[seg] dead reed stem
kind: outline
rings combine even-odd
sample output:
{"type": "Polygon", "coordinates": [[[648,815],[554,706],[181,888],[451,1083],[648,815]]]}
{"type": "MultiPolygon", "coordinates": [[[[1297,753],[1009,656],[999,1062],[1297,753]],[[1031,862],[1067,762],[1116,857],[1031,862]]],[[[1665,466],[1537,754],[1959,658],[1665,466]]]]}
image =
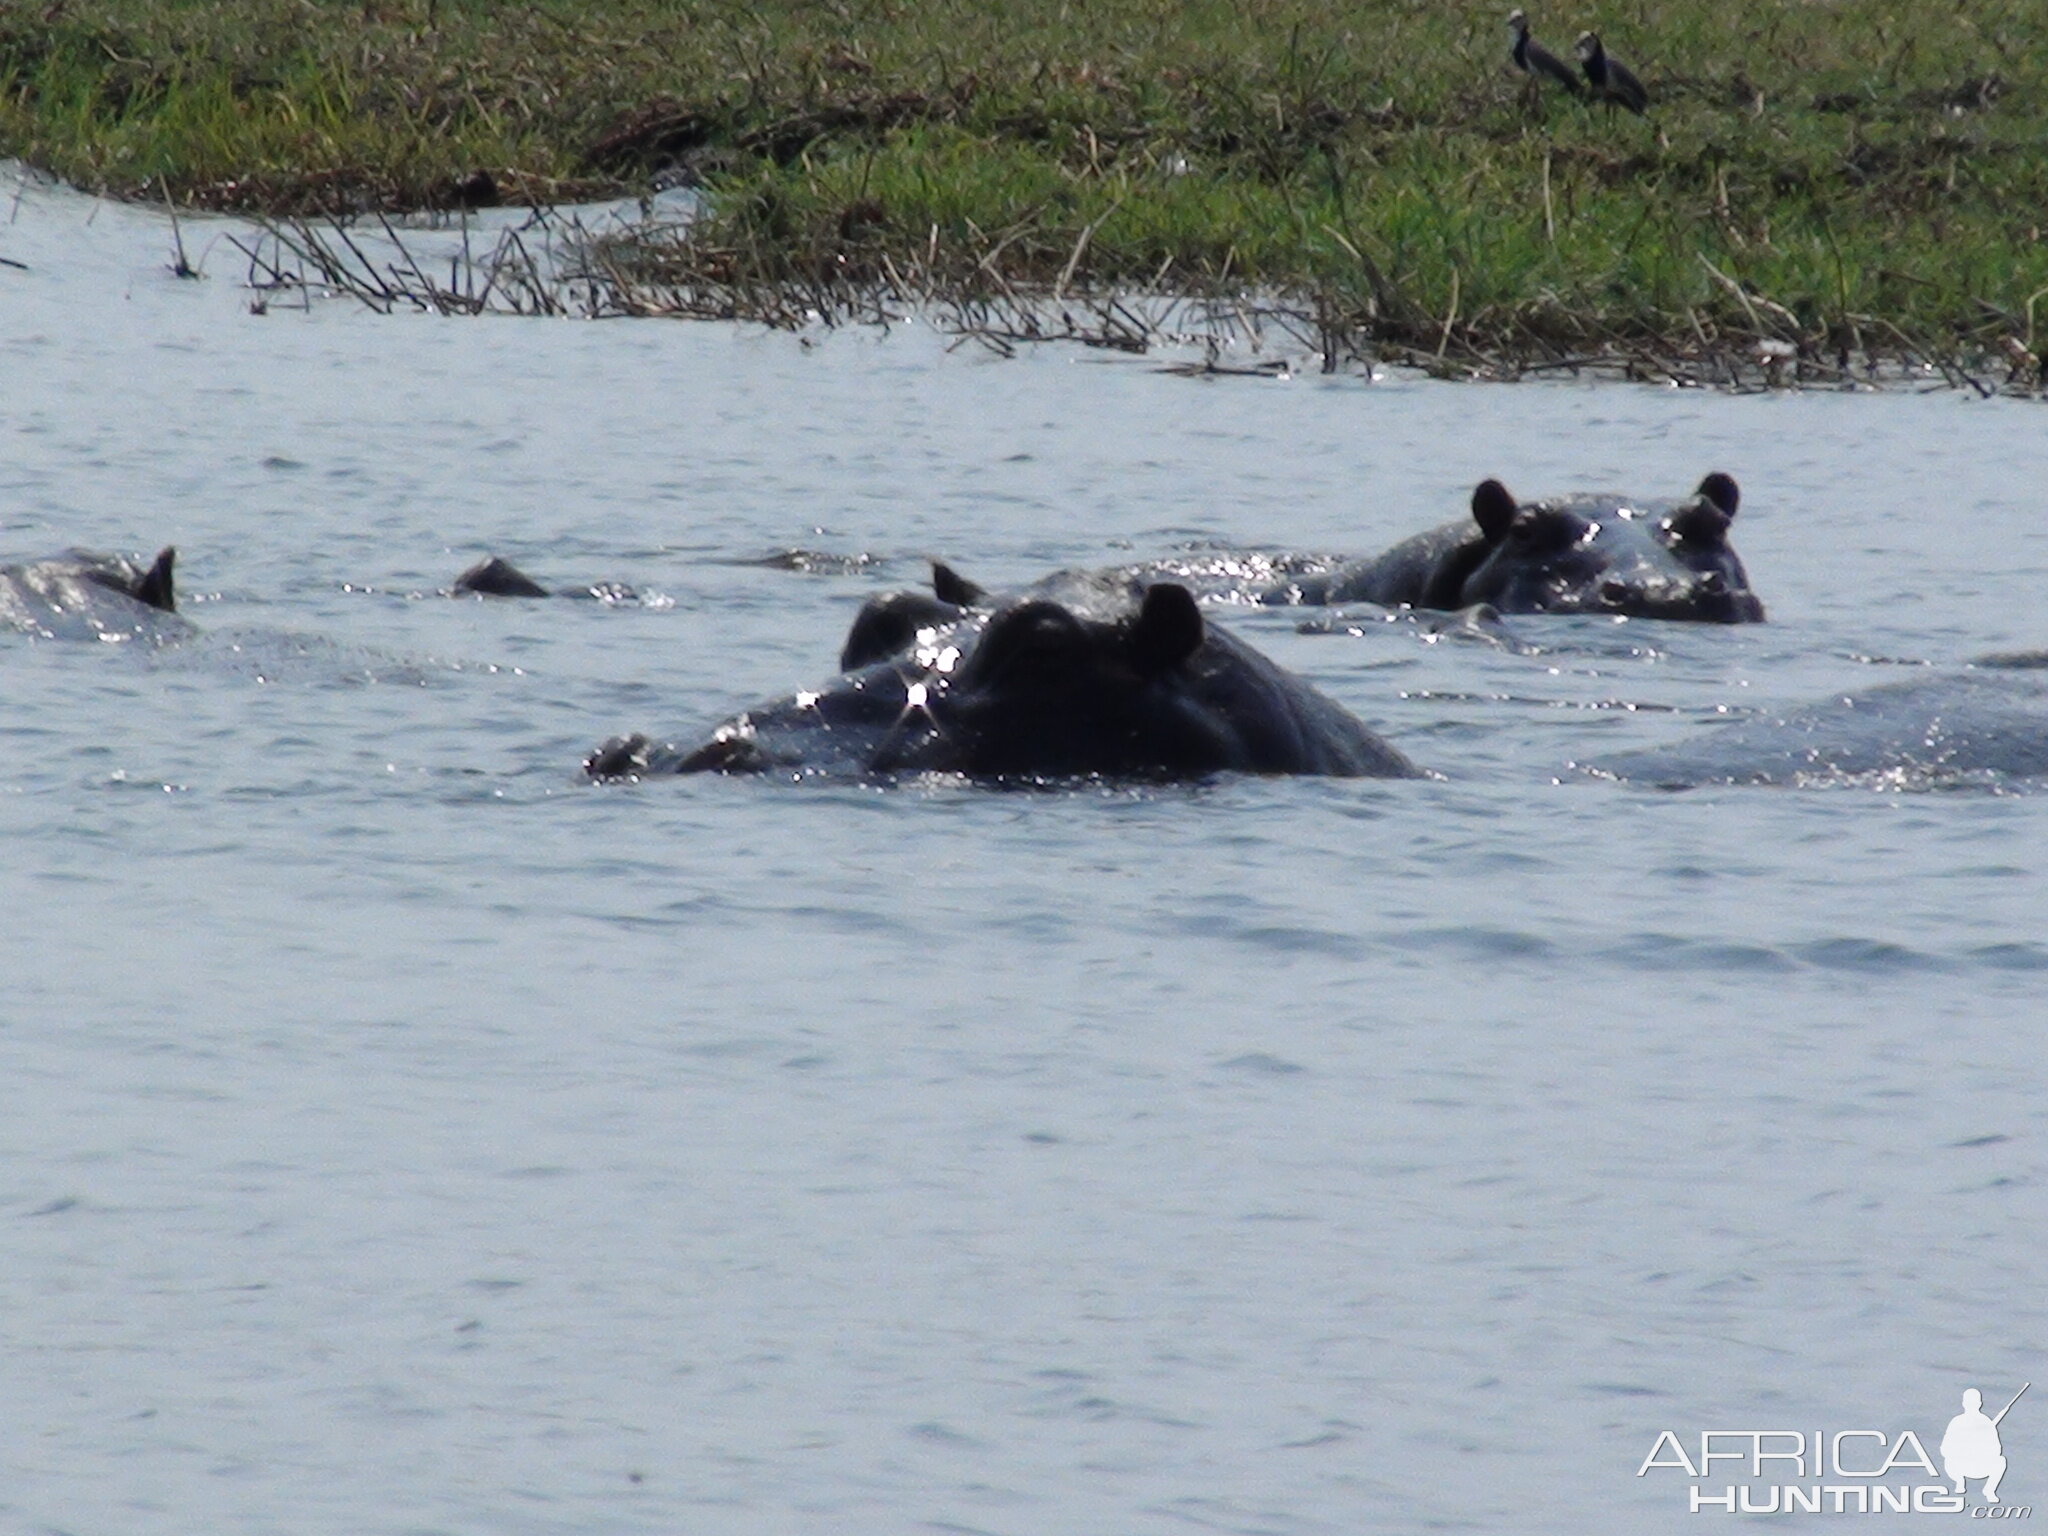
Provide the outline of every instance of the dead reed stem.
{"type": "Polygon", "coordinates": [[[780,329],[898,324],[910,315],[1006,357],[1022,346],[1061,342],[1141,355],[1199,347],[1200,363],[1168,359],[1173,371],[1200,376],[1275,376],[1312,357],[1324,374],[1391,363],[1449,379],[1504,380],[1561,374],[1651,380],[1744,392],[1799,386],[1854,390],[1938,378],[1950,388],[2039,398],[2043,372],[2038,355],[2004,332],[1978,355],[1867,316],[1853,316],[1846,335],[1809,331],[1794,312],[1698,258],[1727,304],[1686,310],[1675,335],[1598,326],[1543,295],[1516,310],[1489,305],[1464,315],[1461,273],[1454,267],[1441,313],[1399,288],[1381,265],[1337,230],[1328,231],[1356,258],[1362,293],[1326,285],[1287,294],[1220,286],[1209,292],[1137,287],[1097,292],[1079,284],[1083,256],[1101,217],[1069,243],[1050,245],[1034,216],[972,242],[949,243],[935,226],[918,246],[868,250],[851,241],[826,259],[802,260],[760,243],[707,240],[695,225],[651,219],[593,227],[577,216],[537,211],[482,243],[467,217],[456,232],[404,230],[378,215],[369,230],[343,221],[265,220],[254,237],[234,240],[248,262],[247,283],[261,294],[348,297],[384,314],[403,307],[443,315],[688,318],[753,323],[780,329]]]}

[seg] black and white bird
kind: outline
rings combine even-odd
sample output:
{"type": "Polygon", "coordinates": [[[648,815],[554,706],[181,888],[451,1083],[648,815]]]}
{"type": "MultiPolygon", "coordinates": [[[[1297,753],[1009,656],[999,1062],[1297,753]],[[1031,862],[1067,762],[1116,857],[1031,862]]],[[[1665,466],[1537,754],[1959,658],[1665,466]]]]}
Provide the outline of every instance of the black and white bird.
{"type": "Polygon", "coordinates": [[[1577,38],[1575,50],[1593,99],[1621,106],[1638,115],[1644,115],[1648,104],[1648,94],[1641,82],[1627,67],[1606,52],[1597,34],[1588,30],[1577,38]]]}
{"type": "Polygon", "coordinates": [[[1564,62],[1532,38],[1526,13],[1518,7],[1509,14],[1507,23],[1513,35],[1510,57],[1515,66],[1538,81],[1548,79],[1560,85],[1576,98],[1584,94],[1584,87],[1578,75],[1564,62]]]}

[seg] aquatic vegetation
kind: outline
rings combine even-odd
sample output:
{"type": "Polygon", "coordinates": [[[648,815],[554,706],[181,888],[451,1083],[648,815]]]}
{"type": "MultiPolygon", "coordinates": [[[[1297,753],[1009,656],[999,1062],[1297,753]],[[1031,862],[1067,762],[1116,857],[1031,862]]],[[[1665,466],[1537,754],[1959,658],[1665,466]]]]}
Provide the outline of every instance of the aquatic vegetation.
{"type": "Polygon", "coordinates": [[[1386,356],[1451,372],[1499,374],[1592,364],[1710,379],[1852,379],[1874,362],[1934,362],[1985,387],[2039,388],[2048,257],[2039,210],[2048,204],[2048,15],[2027,0],[1873,0],[1853,12],[1774,0],[1534,16],[1555,39],[1589,25],[1642,76],[1651,104],[1643,119],[1528,86],[1509,60],[1503,7],[1300,0],[1254,8],[1144,0],[978,6],[959,0],[491,6],[476,0],[389,0],[360,7],[92,1],[0,14],[0,148],[90,187],[287,216],[534,201],[676,183],[707,188],[711,213],[686,231],[651,231],[610,263],[652,312],[696,313],[718,292],[730,313],[856,315],[884,289],[976,302],[1137,292],[1277,296],[1314,320],[1326,360],[1386,356]]]}

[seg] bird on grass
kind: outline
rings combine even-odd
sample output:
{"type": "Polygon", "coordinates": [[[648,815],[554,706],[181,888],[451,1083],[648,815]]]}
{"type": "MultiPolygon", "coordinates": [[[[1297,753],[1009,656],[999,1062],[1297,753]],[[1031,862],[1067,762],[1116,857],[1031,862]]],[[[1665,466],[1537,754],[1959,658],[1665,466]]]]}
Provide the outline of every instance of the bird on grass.
{"type": "Polygon", "coordinates": [[[1593,99],[1621,106],[1640,116],[1647,112],[1648,94],[1640,80],[1620,61],[1607,54],[1597,34],[1587,30],[1578,37],[1575,48],[1593,99]]]}
{"type": "Polygon", "coordinates": [[[1584,95],[1584,87],[1578,75],[1564,62],[1532,38],[1527,17],[1524,11],[1518,8],[1510,12],[1507,23],[1513,35],[1510,57],[1515,66],[1536,80],[1548,79],[1560,85],[1575,98],[1584,95]]]}

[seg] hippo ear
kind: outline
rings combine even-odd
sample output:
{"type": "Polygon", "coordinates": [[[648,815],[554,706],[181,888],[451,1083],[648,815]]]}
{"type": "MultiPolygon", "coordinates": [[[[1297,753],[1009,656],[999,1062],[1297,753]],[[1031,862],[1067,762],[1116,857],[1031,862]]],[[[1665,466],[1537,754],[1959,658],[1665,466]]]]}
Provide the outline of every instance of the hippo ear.
{"type": "Polygon", "coordinates": [[[1698,486],[1696,494],[1710,502],[1731,520],[1736,516],[1740,499],[1739,487],[1733,477],[1723,472],[1713,472],[1704,477],[1698,486]]]}
{"type": "Polygon", "coordinates": [[[502,557],[491,556],[473,565],[455,578],[452,591],[475,593],[479,595],[530,598],[547,597],[547,590],[502,557]]]}
{"type": "Polygon", "coordinates": [[[175,599],[173,583],[173,568],[175,560],[174,547],[165,547],[156,557],[153,565],[137,586],[134,595],[137,600],[149,606],[168,612],[175,612],[175,599]]]}
{"type": "Polygon", "coordinates": [[[965,578],[944,562],[932,560],[932,586],[934,595],[941,601],[961,607],[971,606],[986,597],[985,589],[965,578]]]}
{"type": "Polygon", "coordinates": [[[1475,489],[1471,501],[1472,516],[1489,544],[1498,542],[1505,534],[1517,514],[1518,506],[1511,492],[1499,480],[1487,479],[1475,489]]]}
{"type": "Polygon", "coordinates": [[[1677,545],[1699,551],[1724,548],[1731,515],[1709,497],[1703,494],[1673,512],[1665,523],[1677,545]]]}
{"type": "Polygon", "coordinates": [[[1198,649],[1204,640],[1205,624],[1196,601],[1188,588],[1171,582],[1149,586],[1126,638],[1130,657],[1140,671],[1149,674],[1162,672],[1184,661],[1198,649]]]}

